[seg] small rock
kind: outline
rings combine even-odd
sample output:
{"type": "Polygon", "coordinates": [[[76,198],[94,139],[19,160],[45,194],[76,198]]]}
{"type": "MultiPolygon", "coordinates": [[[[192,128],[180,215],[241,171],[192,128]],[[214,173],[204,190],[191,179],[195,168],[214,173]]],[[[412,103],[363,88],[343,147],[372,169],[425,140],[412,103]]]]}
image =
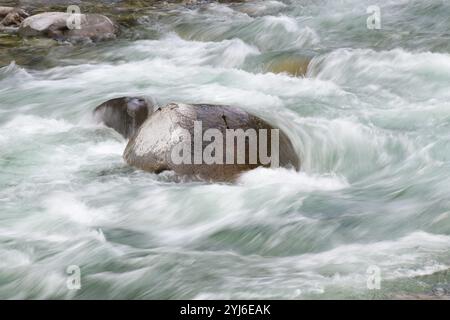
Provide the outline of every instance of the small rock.
{"type": "Polygon", "coordinates": [[[9,7],[0,7],[0,25],[6,27],[10,27],[14,26],[18,27],[22,22],[25,18],[29,16],[25,11],[19,8],[9,7]]]}
{"type": "Polygon", "coordinates": [[[267,69],[270,72],[278,74],[279,73],[285,73],[294,76],[304,76],[306,75],[311,58],[307,57],[302,57],[295,56],[289,57],[283,59],[279,59],[269,62],[267,69]]]}
{"type": "Polygon", "coordinates": [[[106,126],[114,129],[127,139],[133,136],[139,128],[153,111],[153,104],[144,98],[138,97],[122,97],[109,100],[96,107],[94,111],[94,116],[97,121],[105,124],[106,126]]]}

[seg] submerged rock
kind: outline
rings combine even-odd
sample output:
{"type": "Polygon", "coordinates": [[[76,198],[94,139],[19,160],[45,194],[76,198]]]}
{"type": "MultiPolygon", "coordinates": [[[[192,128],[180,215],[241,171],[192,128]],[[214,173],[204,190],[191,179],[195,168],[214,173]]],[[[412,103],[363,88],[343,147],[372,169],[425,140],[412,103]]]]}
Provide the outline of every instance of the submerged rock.
{"type": "Polygon", "coordinates": [[[114,129],[127,139],[133,136],[153,111],[153,104],[146,99],[138,97],[122,97],[109,100],[96,107],[94,111],[94,116],[97,121],[103,123],[107,126],[114,129]]]}
{"type": "Polygon", "coordinates": [[[274,162],[267,163],[268,154],[273,162],[273,140],[278,136],[279,155],[278,160],[279,166],[299,169],[300,161],[289,138],[280,130],[276,133],[272,131],[273,127],[263,120],[240,109],[228,106],[208,105],[199,104],[193,105],[172,103],[155,111],[130,140],[124,153],[124,158],[128,164],[146,171],[158,173],[165,170],[172,170],[179,175],[194,177],[216,181],[232,181],[241,173],[262,166],[273,166],[274,162]],[[257,138],[258,142],[249,137],[244,137],[241,147],[232,139],[231,150],[228,146],[227,133],[239,129],[246,130],[253,129],[259,134],[257,138]],[[238,156],[239,152],[246,157],[244,162],[239,161],[238,156]],[[266,140],[261,139],[264,130],[260,129],[266,129],[266,140]],[[264,162],[260,152],[266,149],[264,162]],[[252,152],[257,157],[250,161],[252,152]],[[211,154],[210,158],[204,157],[211,154]]]}
{"type": "Polygon", "coordinates": [[[19,34],[23,36],[44,36],[59,40],[88,40],[97,41],[110,39],[115,37],[117,29],[113,22],[105,16],[97,14],[78,14],[80,24],[80,28],[69,28],[71,19],[74,19],[74,15],[68,13],[58,12],[46,12],[29,17],[22,22],[19,29],[19,34]]]}
{"type": "Polygon", "coordinates": [[[294,76],[304,76],[306,75],[311,58],[310,57],[292,56],[293,57],[288,57],[281,59],[277,59],[272,61],[268,64],[267,69],[270,72],[278,74],[279,73],[285,73],[294,76]]]}

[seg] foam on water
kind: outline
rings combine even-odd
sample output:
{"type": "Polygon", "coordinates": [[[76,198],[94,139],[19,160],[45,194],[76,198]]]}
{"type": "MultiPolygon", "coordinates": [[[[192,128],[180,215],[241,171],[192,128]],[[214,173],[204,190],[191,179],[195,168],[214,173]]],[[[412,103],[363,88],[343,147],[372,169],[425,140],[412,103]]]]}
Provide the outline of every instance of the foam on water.
{"type": "Polygon", "coordinates": [[[310,64],[309,75],[315,78],[330,80],[343,86],[366,90],[368,84],[372,85],[370,94],[381,91],[382,94],[389,94],[421,101],[425,99],[441,99],[448,102],[449,96],[448,84],[450,80],[450,55],[430,52],[418,53],[412,53],[399,49],[378,52],[371,50],[360,50],[339,49],[327,55],[315,58],[310,64]],[[422,88],[418,93],[417,88],[422,88]]]}

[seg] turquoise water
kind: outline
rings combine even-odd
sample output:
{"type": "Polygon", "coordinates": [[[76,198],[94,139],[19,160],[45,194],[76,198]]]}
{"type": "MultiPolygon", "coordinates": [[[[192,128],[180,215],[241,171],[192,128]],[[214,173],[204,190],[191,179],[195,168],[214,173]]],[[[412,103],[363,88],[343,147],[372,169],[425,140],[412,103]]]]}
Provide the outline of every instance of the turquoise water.
{"type": "Polygon", "coordinates": [[[450,28],[450,3],[446,1],[376,1],[381,10],[382,30],[368,30],[366,8],[375,3],[366,0],[318,1],[252,1],[242,4],[213,4],[189,7],[178,5],[143,8],[134,26],[124,29],[116,41],[98,44],[73,45],[35,39],[20,41],[21,48],[1,47],[4,66],[0,68],[0,298],[66,299],[95,298],[168,299],[331,299],[438,297],[450,294],[450,28]],[[235,104],[280,126],[287,132],[302,160],[302,171],[258,169],[243,175],[236,184],[215,184],[182,180],[169,171],[156,176],[127,167],[121,156],[127,142],[117,133],[93,122],[91,111],[103,101],[123,95],[149,95],[160,105],[170,102],[235,104]],[[296,56],[312,57],[305,77],[269,72],[266,62],[296,56]],[[69,290],[66,284],[69,265],[78,265],[81,272],[81,290],[69,290]],[[368,289],[368,269],[376,267],[380,274],[380,290],[368,289]]]}

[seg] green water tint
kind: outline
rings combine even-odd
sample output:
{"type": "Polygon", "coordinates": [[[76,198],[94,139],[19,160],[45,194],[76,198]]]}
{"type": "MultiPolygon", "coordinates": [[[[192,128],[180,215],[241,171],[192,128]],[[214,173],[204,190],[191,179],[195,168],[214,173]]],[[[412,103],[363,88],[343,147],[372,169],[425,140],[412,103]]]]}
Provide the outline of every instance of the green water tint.
{"type": "MultiPolygon", "coordinates": [[[[94,44],[63,44],[52,40],[36,38],[22,39],[13,35],[0,35],[0,155],[0,298],[154,298],[226,298],[350,299],[439,298],[448,296],[450,253],[450,146],[449,141],[450,119],[448,23],[449,3],[439,1],[382,2],[383,30],[366,30],[366,9],[371,1],[345,1],[259,2],[191,7],[174,4],[168,6],[148,5],[148,1],[120,2],[114,5],[85,2],[85,11],[106,14],[119,22],[121,30],[116,40],[94,44]],[[158,175],[141,172],[125,165],[121,155],[127,143],[118,133],[94,123],[89,113],[107,99],[128,95],[150,95],[161,105],[172,102],[235,104],[284,128],[302,158],[302,173],[285,170],[258,170],[248,173],[233,185],[187,181],[168,172],[158,175]],[[66,289],[66,267],[73,264],[81,267],[82,287],[78,292],[66,289]],[[381,290],[367,289],[368,270],[372,265],[381,268],[381,290]],[[298,73],[307,60],[307,75],[298,73]]],[[[36,12],[49,9],[33,5],[36,12]]]]}

